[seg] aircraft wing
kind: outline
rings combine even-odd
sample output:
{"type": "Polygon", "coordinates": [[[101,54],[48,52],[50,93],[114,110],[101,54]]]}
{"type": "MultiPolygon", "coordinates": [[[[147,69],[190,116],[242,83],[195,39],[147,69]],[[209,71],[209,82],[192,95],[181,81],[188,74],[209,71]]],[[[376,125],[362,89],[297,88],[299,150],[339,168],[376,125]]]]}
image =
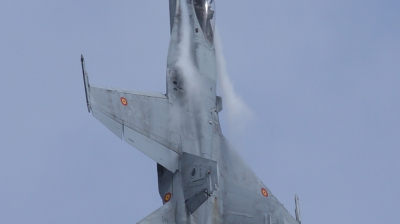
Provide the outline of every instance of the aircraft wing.
{"type": "Polygon", "coordinates": [[[173,206],[171,201],[164,204],[164,205],[152,213],[142,220],[137,223],[138,224],[153,224],[157,223],[170,224],[175,224],[175,219],[173,206]]]}
{"type": "Polygon", "coordinates": [[[165,95],[160,93],[126,91],[110,88],[105,88],[90,86],[88,81],[88,77],[84,65],[83,56],[81,59],[84,79],[86,98],[88,109],[93,115],[98,120],[116,135],[146,155],[172,172],[175,172],[178,168],[178,162],[179,158],[178,151],[180,143],[180,137],[172,128],[173,123],[170,119],[169,113],[171,105],[165,95]]]}

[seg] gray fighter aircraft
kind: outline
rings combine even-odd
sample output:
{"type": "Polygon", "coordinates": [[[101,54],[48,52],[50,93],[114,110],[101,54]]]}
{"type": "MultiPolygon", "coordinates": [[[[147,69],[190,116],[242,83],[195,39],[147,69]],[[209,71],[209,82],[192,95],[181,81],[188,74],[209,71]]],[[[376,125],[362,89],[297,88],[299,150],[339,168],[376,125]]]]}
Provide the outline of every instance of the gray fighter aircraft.
{"type": "Polygon", "coordinates": [[[293,218],[290,214],[229,144],[221,132],[218,114],[222,109],[222,99],[216,95],[217,65],[214,44],[215,0],[169,0],[171,37],[168,54],[166,76],[166,94],[150,92],[131,91],[109,88],[102,88],[90,86],[82,55],[81,60],[88,111],[116,135],[155,161],[157,165],[159,193],[163,203],[161,207],[138,223],[140,224],[155,223],[222,223],[237,224],[254,223],[277,224],[301,224],[298,206],[298,199],[296,195],[296,218],[293,218]]]}

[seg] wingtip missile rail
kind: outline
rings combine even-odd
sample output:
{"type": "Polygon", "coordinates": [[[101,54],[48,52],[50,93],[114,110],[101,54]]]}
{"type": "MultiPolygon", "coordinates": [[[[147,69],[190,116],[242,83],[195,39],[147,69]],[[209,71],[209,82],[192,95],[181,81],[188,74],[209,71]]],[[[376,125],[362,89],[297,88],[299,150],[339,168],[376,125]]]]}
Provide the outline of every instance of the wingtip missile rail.
{"type": "Polygon", "coordinates": [[[81,55],[81,62],[83,77],[85,91],[87,107],[89,114],[91,111],[90,103],[89,98],[89,83],[88,76],[86,71],[84,58],[82,54],[81,55]]]}
{"type": "Polygon", "coordinates": [[[300,208],[299,207],[299,198],[297,194],[295,196],[295,211],[296,221],[300,224],[301,224],[300,208]]]}

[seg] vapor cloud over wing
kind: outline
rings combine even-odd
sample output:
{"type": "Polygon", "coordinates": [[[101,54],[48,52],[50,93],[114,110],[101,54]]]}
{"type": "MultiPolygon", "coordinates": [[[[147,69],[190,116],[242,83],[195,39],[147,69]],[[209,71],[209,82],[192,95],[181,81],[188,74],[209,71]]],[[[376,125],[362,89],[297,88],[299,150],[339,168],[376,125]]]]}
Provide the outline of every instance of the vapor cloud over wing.
{"type": "Polygon", "coordinates": [[[218,31],[216,31],[215,40],[215,45],[217,60],[217,66],[218,72],[219,82],[222,92],[223,101],[224,107],[227,112],[228,118],[228,123],[231,134],[237,134],[246,128],[250,121],[254,119],[254,115],[251,110],[243,100],[235,91],[233,84],[229,77],[227,72],[225,59],[223,53],[220,38],[218,31]]]}

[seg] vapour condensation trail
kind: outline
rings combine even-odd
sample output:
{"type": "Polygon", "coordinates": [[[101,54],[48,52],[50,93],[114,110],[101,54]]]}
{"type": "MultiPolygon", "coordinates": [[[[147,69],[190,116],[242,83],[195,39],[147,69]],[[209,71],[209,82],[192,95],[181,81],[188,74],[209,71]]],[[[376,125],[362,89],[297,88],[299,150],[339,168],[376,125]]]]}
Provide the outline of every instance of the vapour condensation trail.
{"type": "Polygon", "coordinates": [[[250,121],[254,119],[254,115],[250,108],[246,104],[239,95],[235,92],[233,84],[230,79],[227,72],[225,59],[223,54],[221,42],[218,30],[216,28],[215,35],[215,41],[214,39],[216,53],[217,65],[218,72],[219,86],[221,87],[222,93],[224,110],[228,111],[227,112],[228,118],[228,123],[230,130],[234,135],[239,132],[243,131],[250,121]]]}

